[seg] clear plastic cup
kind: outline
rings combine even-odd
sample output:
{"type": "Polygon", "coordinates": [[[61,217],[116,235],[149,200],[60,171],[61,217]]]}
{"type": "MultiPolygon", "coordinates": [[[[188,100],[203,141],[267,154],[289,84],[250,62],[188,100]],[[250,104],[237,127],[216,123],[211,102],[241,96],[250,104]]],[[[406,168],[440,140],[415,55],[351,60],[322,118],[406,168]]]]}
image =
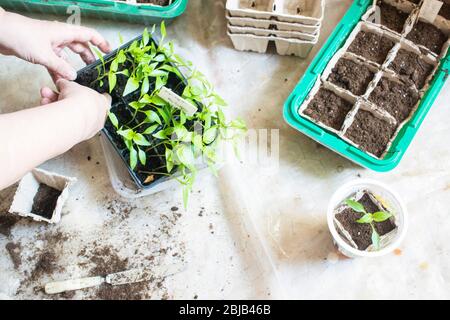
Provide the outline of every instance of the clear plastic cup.
{"type": "Polygon", "coordinates": [[[399,246],[405,235],[408,227],[407,210],[403,202],[396,192],[386,185],[377,181],[365,179],[358,179],[349,182],[340,187],[332,196],[328,206],[327,219],[329,229],[338,248],[341,253],[350,258],[365,257],[378,257],[383,256],[391,252],[399,246]],[[396,234],[379,250],[375,251],[362,251],[355,248],[349,244],[339,235],[334,222],[335,210],[344,200],[350,197],[360,190],[366,190],[372,193],[379,199],[389,212],[394,215],[397,228],[396,234]]]}

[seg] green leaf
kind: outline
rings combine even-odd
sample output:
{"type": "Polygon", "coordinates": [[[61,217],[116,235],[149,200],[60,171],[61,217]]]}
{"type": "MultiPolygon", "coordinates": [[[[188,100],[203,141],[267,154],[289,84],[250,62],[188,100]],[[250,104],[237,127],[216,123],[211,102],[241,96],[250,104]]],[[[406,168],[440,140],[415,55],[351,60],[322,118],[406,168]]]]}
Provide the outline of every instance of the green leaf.
{"type": "Polygon", "coordinates": [[[173,151],[168,148],[166,148],[165,152],[166,166],[167,172],[170,173],[173,169],[174,165],[173,160],[173,151]]]}
{"type": "Polygon", "coordinates": [[[119,37],[119,43],[122,44],[124,43],[124,41],[123,37],[119,31],[119,35],[118,33],[119,37]]]}
{"type": "Polygon", "coordinates": [[[149,76],[154,77],[162,77],[167,76],[167,72],[163,70],[155,69],[157,70],[153,70],[149,75],[149,76]]]}
{"type": "Polygon", "coordinates": [[[146,153],[142,150],[139,148],[138,149],[138,154],[139,160],[142,165],[145,165],[146,163],[146,153]]]}
{"type": "Polygon", "coordinates": [[[145,106],[146,105],[137,101],[131,101],[133,102],[129,103],[129,106],[136,110],[140,110],[141,108],[145,106]]]}
{"type": "Polygon", "coordinates": [[[127,77],[129,77],[129,71],[128,69],[124,69],[124,70],[116,72],[116,75],[123,75],[127,77]]]}
{"type": "Polygon", "coordinates": [[[154,124],[156,125],[153,125],[147,128],[143,133],[144,135],[148,135],[153,133],[158,127],[158,124],[154,124]]]}
{"type": "Polygon", "coordinates": [[[378,250],[380,249],[380,237],[378,233],[372,225],[372,235],[371,237],[372,243],[375,249],[378,250]]]}
{"type": "Polygon", "coordinates": [[[155,89],[156,91],[160,90],[164,85],[165,84],[162,79],[162,78],[158,76],[157,78],[156,76],[156,80],[155,89]]]}
{"type": "Polygon", "coordinates": [[[190,169],[193,169],[194,163],[194,159],[193,154],[191,148],[183,144],[180,144],[176,150],[175,152],[179,161],[183,164],[190,169]]]}
{"type": "Polygon", "coordinates": [[[110,113],[109,111],[108,116],[111,122],[116,129],[118,129],[119,123],[118,125],[118,120],[115,114],[111,112],[110,113]]]}
{"type": "Polygon", "coordinates": [[[149,81],[148,77],[145,77],[142,84],[141,89],[141,96],[142,96],[148,92],[149,90],[149,81]]]}
{"type": "Polygon", "coordinates": [[[124,51],[122,50],[121,49],[118,53],[117,58],[116,58],[118,62],[119,63],[121,64],[125,62],[126,60],[126,55],[124,51]]]}
{"type": "Polygon", "coordinates": [[[366,213],[364,206],[358,202],[350,199],[347,199],[345,202],[350,208],[359,213],[366,213]]]}
{"type": "Polygon", "coordinates": [[[156,108],[158,112],[158,113],[163,119],[166,125],[169,125],[170,123],[170,118],[168,114],[166,113],[164,109],[160,108],[156,108]]]}
{"type": "Polygon", "coordinates": [[[111,71],[116,72],[118,69],[118,62],[117,58],[115,59],[111,62],[110,71],[111,73],[111,71]]]}
{"type": "Polygon", "coordinates": [[[111,93],[114,89],[116,85],[117,79],[117,77],[115,73],[109,72],[108,75],[109,89],[109,93],[111,93]]]}
{"type": "Polygon", "coordinates": [[[143,32],[142,41],[143,46],[147,46],[147,45],[149,41],[149,34],[147,28],[145,28],[143,32]]]}
{"type": "Polygon", "coordinates": [[[151,123],[157,122],[160,126],[162,123],[160,118],[156,112],[152,110],[148,110],[150,111],[145,111],[147,118],[150,122],[151,123]]]}
{"type": "Polygon", "coordinates": [[[127,140],[133,140],[135,134],[133,130],[129,129],[125,129],[127,130],[118,130],[117,133],[118,134],[125,138],[127,140]]]}
{"type": "Polygon", "coordinates": [[[226,123],[225,116],[222,110],[218,109],[216,113],[217,113],[217,118],[218,116],[219,123],[224,124],[226,123]]]}
{"type": "Polygon", "coordinates": [[[247,128],[245,122],[241,119],[236,119],[232,121],[231,122],[230,126],[234,128],[239,129],[246,130],[247,128]]]}
{"type": "Polygon", "coordinates": [[[214,102],[216,105],[223,106],[227,106],[227,104],[223,99],[223,98],[216,94],[212,95],[214,96],[214,102]]]}
{"type": "Polygon", "coordinates": [[[166,36],[167,35],[166,30],[165,23],[166,22],[162,21],[160,29],[161,31],[161,35],[162,39],[160,40],[163,40],[166,36]]]}
{"type": "Polygon", "coordinates": [[[137,163],[137,151],[133,148],[131,148],[130,153],[130,166],[133,171],[136,167],[137,163]]]}
{"type": "Polygon", "coordinates": [[[150,144],[148,140],[141,134],[139,133],[135,133],[133,139],[134,143],[141,146],[150,146],[150,144]]]}
{"type": "Polygon", "coordinates": [[[372,214],[374,222],[382,222],[387,220],[393,216],[392,214],[388,212],[381,211],[372,214]]]}
{"type": "Polygon", "coordinates": [[[201,135],[197,134],[196,133],[192,140],[193,145],[199,150],[201,151],[203,148],[203,140],[201,135]]]}
{"type": "Polygon", "coordinates": [[[372,214],[368,213],[364,215],[360,218],[361,219],[356,220],[356,222],[361,224],[372,223],[373,221],[373,219],[372,214]]]}
{"type": "Polygon", "coordinates": [[[125,96],[133,92],[139,88],[139,80],[133,77],[130,77],[128,80],[123,93],[122,95],[125,96]]]}
{"type": "Polygon", "coordinates": [[[213,142],[216,139],[217,135],[217,127],[213,126],[205,131],[203,135],[203,141],[205,144],[209,144],[213,142]]]}
{"type": "Polygon", "coordinates": [[[100,60],[103,64],[104,62],[104,60],[103,55],[99,49],[96,48],[98,47],[93,46],[91,47],[94,52],[100,60]]]}
{"type": "Polygon", "coordinates": [[[164,130],[161,130],[159,131],[155,134],[153,134],[153,138],[154,136],[155,138],[163,140],[167,138],[166,134],[165,134],[164,130]]]}
{"type": "Polygon", "coordinates": [[[151,60],[158,62],[162,62],[165,61],[166,57],[164,54],[159,54],[156,56],[151,60]]]}

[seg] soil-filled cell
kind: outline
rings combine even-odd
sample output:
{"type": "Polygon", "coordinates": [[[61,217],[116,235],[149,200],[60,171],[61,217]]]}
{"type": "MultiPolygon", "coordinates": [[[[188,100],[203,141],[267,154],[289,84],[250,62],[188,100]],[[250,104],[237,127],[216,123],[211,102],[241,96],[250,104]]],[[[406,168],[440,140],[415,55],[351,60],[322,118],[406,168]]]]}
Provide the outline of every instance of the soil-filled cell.
{"type": "Polygon", "coordinates": [[[402,11],[388,4],[383,1],[379,1],[377,5],[380,9],[381,24],[394,31],[400,33],[402,33],[405,23],[409,16],[409,14],[402,11]]]}
{"type": "Polygon", "coordinates": [[[332,72],[328,78],[328,80],[334,84],[351,92],[356,95],[363,95],[374,77],[374,73],[366,66],[348,59],[342,58],[337,63],[333,69],[332,72]]]}
{"type": "Polygon", "coordinates": [[[51,187],[45,184],[41,183],[38,188],[38,191],[34,197],[31,212],[35,214],[43,217],[47,219],[51,219],[59,197],[61,195],[61,191],[51,187]]]}
{"type": "Polygon", "coordinates": [[[394,47],[395,43],[394,41],[390,39],[379,34],[371,33],[373,32],[360,31],[349,47],[348,51],[358,55],[364,57],[369,60],[375,62],[379,64],[383,64],[390,50],[394,47]]]}
{"type": "Polygon", "coordinates": [[[419,99],[419,93],[406,83],[400,83],[383,77],[369,97],[369,100],[381,108],[387,111],[391,115],[400,123],[410,116],[412,111],[419,99]]]}
{"type": "MultiPolygon", "coordinates": [[[[363,214],[359,213],[348,207],[341,212],[336,214],[336,218],[345,230],[349,233],[359,250],[366,250],[372,243],[372,227],[368,224],[363,224],[355,222],[363,216],[363,214]]],[[[396,228],[395,224],[389,219],[382,222],[375,222],[374,226],[377,232],[381,236],[387,234],[396,228]]],[[[357,201],[362,204],[368,213],[375,213],[381,209],[375,204],[367,193],[365,193],[362,198],[357,201]]]]}
{"type": "Polygon", "coordinates": [[[308,105],[304,112],[304,114],[315,120],[324,124],[336,130],[340,130],[344,122],[347,115],[352,108],[353,104],[340,97],[333,92],[327,89],[321,88],[314,97],[308,105]]]}
{"type": "Polygon", "coordinates": [[[440,54],[442,50],[444,45],[448,39],[448,36],[441,30],[432,24],[421,21],[419,21],[414,27],[411,32],[407,35],[407,39],[408,39],[417,44],[425,47],[437,54],[440,54]]]}
{"type": "Polygon", "coordinates": [[[370,112],[361,109],[356,115],[352,124],[348,129],[345,135],[350,140],[359,145],[362,150],[370,153],[378,157],[382,156],[395,132],[396,126],[383,119],[379,118],[370,112]]]}
{"type": "Polygon", "coordinates": [[[401,49],[392,63],[389,67],[391,69],[401,76],[406,80],[412,82],[419,90],[423,88],[428,77],[433,70],[434,66],[428,63],[416,53],[401,49]]]}

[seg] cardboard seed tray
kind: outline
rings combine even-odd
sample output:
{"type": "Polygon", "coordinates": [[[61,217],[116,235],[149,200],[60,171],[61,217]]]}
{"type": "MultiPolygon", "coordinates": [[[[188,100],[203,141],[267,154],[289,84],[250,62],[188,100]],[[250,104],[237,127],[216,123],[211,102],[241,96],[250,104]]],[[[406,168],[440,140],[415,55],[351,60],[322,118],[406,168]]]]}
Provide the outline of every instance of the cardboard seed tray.
{"type": "Polygon", "coordinates": [[[307,57],[311,50],[318,41],[308,41],[295,39],[291,39],[274,36],[261,36],[246,34],[232,33],[228,31],[228,34],[232,41],[235,48],[241,51],[251,51],[261,53],[266,53],[270,41],[274,41],[279,55],[294,55],[303,58],[307,57]]]}
{"type": "Polygon", "coordinates": [[[324,10],[324,0],[227,0],[226,7],[227,10],[232,17],[246,17],[250,18],[272,20],[295,23],[300,23],[310,25],[320,25],[323,18],[324,10]]]}
{"type": "Polygon", "coordinates": [[[273,36],[278,38],[295,39],[306,41],[317,42],[318,40],[318,35],[313,35],[305,33],[293,31],[283,31],[271,30],[249,27],[240,27],[236,26],[228,25],[228,29],[230,33],[235,34],[246,34],[267,37],[273,36]]]}
{"type": "Polygon", "coordinates": [[[320,31],[321,24],[315,26],[306,24],[296,23],[283,22],[272,20],[260,19],[241,17],[231,17],[228,12],[226,17],[230,25],[234,26],[243,27],[250,27],[264,29],[269,29],[283,31],[292,31],[306,33],[314,35],[318,35],[320,31]]]}
{"type": "MultiPolygon", "coordinates": [[[[450,57],[448,52],[449,40],[444,46],[441,53],[437,57],[427,50],[409,41],[405,37],[409,32],[407,26],[401,35],[396,34],[374,23],[360,21],[371,8],[372,0],[355,1],[321,50],[313,61],[300,82],[296,87],[287,100],[284,107],[284,116],[286,121],[296,129],[309,136],[318,142],[360,165],[378,172],[390,171],[398,165],[444,84],[448,76],[448,69],[450,65],[450,57]],[[350,113],[342,130],[336,133],[318,124],[303,116],[301,111],[312,93],[312,89],[317,86],[325,69],[330,62],[340,49],[347,49],[358,28],[365,28],[396,39],[396,43],[389,53],[384,64],[372,64],[379,69],[376,78],[371,86],[372,90],[383,76],[402,81],[399,76],[388,71],[388,67],[395,57],[399,49],[408,45],[413,50],[422,53],[421,57],[425,59],[436,59],[436,67],[433,71],[434,77],[427,79],[426,87],[420,94],[420,99],[408,118],[402,123],[398,125],[397,130],[384,153],[380,158],[362,150],[356,145],[345,138],[345,133],[351,124],[352,119],[359,109],[366,110],[392,121],[392,117],[386,114],[363,97],[359,97],[354,109],[350,113]]],[[[409,24],[413,25],[419,20],[418,16],[420,7],[413,11],[409,24]]],[[[444,30],[445,26],[440,25],[437,18],[434,23],[439,29],[444,30]]],[[[320,83],[325,86],[330,84],[320,83]]]]}

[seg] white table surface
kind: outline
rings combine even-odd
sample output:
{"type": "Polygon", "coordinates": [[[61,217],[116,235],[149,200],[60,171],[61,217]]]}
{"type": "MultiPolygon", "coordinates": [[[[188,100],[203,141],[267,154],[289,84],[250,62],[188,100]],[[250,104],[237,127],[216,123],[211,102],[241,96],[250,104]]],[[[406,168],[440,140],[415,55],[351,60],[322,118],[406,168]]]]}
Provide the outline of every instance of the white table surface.
{"type": "MultiPolygon", "coordinates": [[[[241,115],[253,129],[279,129],[280,145],[279,169],[250,165],[224,167],[218,179],[208,174],[200,175],[192,193],[188,210],[182,209],[180,188],[176,187],[149,197],[129,201],[116,195],[110,185],[98,137],[78,145],[64,155],[43,164],[43,168],[78,178],[79,182],[73,187],[60,224],[52,226],[21,219],[12,226],[9,235],[0,234],[0,298],[65,298],[45,296],[39,289],[48,281],[87,276],[95,265],[80,252],[108,246],[121,258],[128,258],[128,267],[185,261],[186,267],[184,272],[148,284],[148,298],[224,299],[273,298],[450,298],[450,221],[448,217],[450,202],[449,149],[445,140],[450,134],[448,101],[450,97],[449,83],[445,86],[400,166],[391,173],[377,174],[361,168],[317,144],[288,126],[282,118],[283,103],[300,78],[314,56],[352,1],[328,0],[320,42],[306,60],[275,55],[273,50],[266,54],[236,52],[227,36],[224,6],[225,0],[190,0],[186,13],[168,27],[168,37],[174,40],[181,55],[193,61],[210,79],[218,91],[230,104],[229,114],[241,115]],[[397,252],[378,259],[344,260],[337,255],[326,226],[326,208],[331,194],[344,182],[358,177],[373,178],[388,183],[401,194],[409,209],[410,225],[406,239],[397,252]],[[41,255],[47,251],[55,254],[57,269],[53,272],[33,278],[32,273],[41,255]],[[9,242],[20,243],[21,265],[16,269],[5,247],[9,242]],[[265,244],[265,253],[255,235],[255,229],[265,244]],[[175,214],[170,208],[179,207],[175,214]],[[155,257],[149,263],[148,256],[155,257]],[[182,215],[174,221],[177,213],[182,215]]],[[[0,59],[0,112],[4,113],[35,106],[39,101],[39,88],[52,82],[43,68],[3,55],[0,59]]],[[[114,46],[118,45],[118,31],[128,40],[142,32],[143,26],[84,19],[81,24],[97,28],[114,46]]],[[[4,218],[11,189],[0,191],[0,219],[4,218]]],[[[97,298],[96,289],[77,291],[72,298],[97,298]]],[[[71,60],[78,67],[82,66],[81,60],[72,56],[71,60]]],[[[33,17],[56,19],[33,13],[33,17]]]]}

